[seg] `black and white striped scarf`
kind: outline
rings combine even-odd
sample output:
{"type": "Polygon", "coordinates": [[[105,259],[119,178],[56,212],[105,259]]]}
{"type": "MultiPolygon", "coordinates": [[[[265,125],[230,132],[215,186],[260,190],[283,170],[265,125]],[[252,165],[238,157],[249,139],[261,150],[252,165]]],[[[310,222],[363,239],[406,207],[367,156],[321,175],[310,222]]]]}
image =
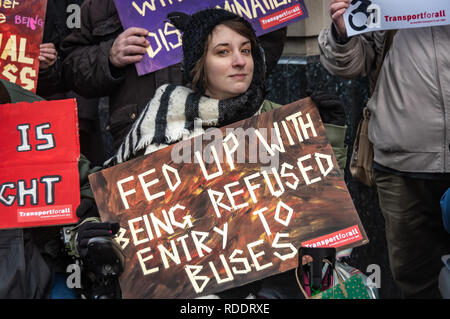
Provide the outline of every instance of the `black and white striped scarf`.
{"type": "Polygon", "coordinates": [[[166,84],[158,88],[154,96],[137,119],[114,156],[105,162],[104,166],[107,167],[127,161],[143,150],[147,154],[182,140],[188,139],[204,132],[203,128],[212,127],[221,127],[252,116],[258,112],[264,100],[264,89],[252,83],[249,89],[243,94],[234,98],[223,100],[218,100],[201,95],[186,87],[166,84]],[[195,121],[200,121],[201,125],[195,125],[196,131],[193,126],[195,121]]]}

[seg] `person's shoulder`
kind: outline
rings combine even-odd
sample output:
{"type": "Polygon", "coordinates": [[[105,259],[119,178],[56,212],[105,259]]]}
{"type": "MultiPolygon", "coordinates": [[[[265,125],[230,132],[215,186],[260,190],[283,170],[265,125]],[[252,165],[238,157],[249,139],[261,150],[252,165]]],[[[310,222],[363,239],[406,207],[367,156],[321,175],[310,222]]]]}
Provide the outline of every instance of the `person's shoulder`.
{"type": "Polygon", "coordinates": [[[270,111],[278,108],[282,106],[281,104],[278,104],[272,101],[268,100],[264,100],[264,101],[262,105],[260,113],[262,113],[270,111]]]}
{"type": "Polygon", "coordinates": [[[82,5],[81,14],[90,21],[92,27],[99,29],[100,34],[110,32],[113,28],[115,32],[118,29],[122,29],[122,25],[115,5],[113,0],[85,0],[82,5]]]}
{"type": "Polygon", "coordinates": [[[9,95],[11,104],[12,103],[25,102],[30,102],[43,101],[44,99],[28,90],[27,90],[16,84],[2,79],[0,79],[0,84],[5,88],[9,95]]]}
{"type": "Polygon", "coordinates": [[[94,7],[106,9],[108,13],[111,9],[112,10],[116,11],[116,6],[115,8],[114,0],[84,0],[81,5],[85,7],[94,7]]]}

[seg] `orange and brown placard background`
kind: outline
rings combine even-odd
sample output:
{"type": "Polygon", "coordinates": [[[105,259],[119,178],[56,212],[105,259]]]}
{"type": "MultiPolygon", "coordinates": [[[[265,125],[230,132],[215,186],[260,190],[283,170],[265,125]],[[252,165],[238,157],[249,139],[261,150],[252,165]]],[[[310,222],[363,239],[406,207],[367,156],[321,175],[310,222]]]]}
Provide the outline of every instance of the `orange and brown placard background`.
{"type": "MultiPolygon", "coordinates": [[[[126,268],[120,279],[124,298],[191,298],[206,295],[248,283],[297,267],[297,250],[300,246],[321,247],[332,246],[339,250],[368,243],[367,237],[349,194],[328,140],[316,106],[308,98],[219,129],[224,137],[233,129],[243,129],[249,136],[239,138],[240,145],[246,147],[246,163],[238,163],[236,156],[232,170],[224,152],[217,152],[222,174],[208,180],[192,153],[190,163],[180,163],[176,156],[182,150],[193,153],[201,145],[203,150],[211,150],[212,137],[199,136],[90,175],[90,180],[102,220],[119,222],[121,226],[117,239],[126,254],[126,268]],[[278,166],[275,160],[270,164],[267,160],[255,162],[252,156],[266,152],[259,139],[254,140],[254,130],[268,130],[267,138],[268,144],[277,144],[270,137],[275,134],[274,123],[277,123],[285,151],[278,153],[278,166]],[[311,128],[302,131],[300,119],[312,125],[316,133],[314,137],[311,128]],[[269,168],[266,179],[261,168],[269,168]],[[212,189],[216,196],[209,196],[212,189]],[[150,202],[146,196],[154,196],[150,202]]],[[[211,161],[204,166],[208,175],[218,173],[218,165],[211,161]]],[[[228,139],[228,149],[234,149],[228,139]]]]}

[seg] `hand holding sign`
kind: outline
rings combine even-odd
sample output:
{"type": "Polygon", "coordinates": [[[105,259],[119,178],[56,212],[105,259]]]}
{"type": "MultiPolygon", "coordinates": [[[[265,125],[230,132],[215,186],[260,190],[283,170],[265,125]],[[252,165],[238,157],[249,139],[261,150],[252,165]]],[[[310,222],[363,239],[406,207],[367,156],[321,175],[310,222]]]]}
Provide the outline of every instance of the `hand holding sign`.
{"type": "Polygon", "coordinates": [[[118,68],[121,68],[133,63],[140,62],[143,58],[144,54],[147,52],[146,49],[149,45],[149,41],[144,38],[149,34],[147,30],[143,28],[133,27],[127,29],[118,36],[111,47],[109,61],[110,59],[111,64],[118,68]]]}
{"type": "Polygon", "coordinates": [[[402,29],[441,26],[450,24],[450,20],[447,15],[450,10],[450,2],[447,0],[436,0],[425,2],[421,0],[399,0],[395,1],[387,0],[352,0],[349,7],[345,12],[343,16],[348,37],[362,33],[376,31],[402,29]]]}
{"type": "Polygon", "coordinates": [[[330,12],[330,16],[336,29],[336,30],[341,37],[346,38],[347,34],[344,20],[343,16],[350,4],[350,0],[332,0],[329,11],[330,12]]]}
{"type": "Polygon", "coordinates": [[[40,45],[40,52],[38,58],[40,63],[39,65],[39,69],[42,70],[48,69],[51,66],[56,62],[58,54],[55,47],[53,43],[44,43],[40,45]]]}

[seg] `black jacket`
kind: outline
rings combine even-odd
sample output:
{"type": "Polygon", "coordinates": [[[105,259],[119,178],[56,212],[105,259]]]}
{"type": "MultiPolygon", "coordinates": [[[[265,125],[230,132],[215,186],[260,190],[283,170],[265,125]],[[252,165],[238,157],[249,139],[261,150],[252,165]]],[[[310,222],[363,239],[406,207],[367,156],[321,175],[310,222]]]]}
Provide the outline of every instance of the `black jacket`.
{"type": "MultiPolygon", "coordinates": [[[[113,0],[85,0],[82,6],[81,15],[81,28],[74,31],[64,40],[61,46],[63,58],[63,70],[66,86],[85,97],[95,97],[110,96],[109,129],[113,137],[116,150],[136,118],[153,96],[157,88],[164,84],[169,83],[177,85],[184,84],[180,64],[175,65],[155,72],[138,77],[135,65],[130,65],[120,70],[113,67],[109,62],[109,52],[115,39],[123,30],[119,17],[114,4],[113,0]]],[[[270,69],[276,64],[283,48],[286,32],[285,28],[278,31],[276,35],[268,36],[268,42],[261,38],[263,48],[267,43],[266,54],[267,63],[270,69]]]]}
{"type": "Polygon", "coordinates": [[[69,88],[83,96],[90,98],[106,96],[110,96],[109,123],[108,128],[113,137],[114,147],[117,148],[130,128],[134,120],[160,85],[167,83],[182,84],[182,74],[179,66],[174,66],[139,77],[134,65],[130,65],[122,69],[115,69],[109,62],[109,52],[115,39],[123,30],[121,23],[114,4],[113,0],[87,0],[82,4],[81,17],[81,28],[73,31],[63,42],[61,46],[63,58],[63,69],[65,81],[69,88]]]}
{"type": "MultiPolygon", "coordinates": [[[[74,13],[67,11],[68,6],[72,4],[80,6],[83,0],[48,0],[47,4],[45,22],[42,43],[53,43],[57,51],[60,51],[59,47],[62,40],[73,30],[68,27],[67,22],[68,16],[74,13]]],[[[64,81],[62,81],[62,63],[59,55],[58,58],[54,65],[45,70],[40,70],[37,88],[37,95],[45,97],[58,93],[66,92],[67,90],[64,81]]]]}

